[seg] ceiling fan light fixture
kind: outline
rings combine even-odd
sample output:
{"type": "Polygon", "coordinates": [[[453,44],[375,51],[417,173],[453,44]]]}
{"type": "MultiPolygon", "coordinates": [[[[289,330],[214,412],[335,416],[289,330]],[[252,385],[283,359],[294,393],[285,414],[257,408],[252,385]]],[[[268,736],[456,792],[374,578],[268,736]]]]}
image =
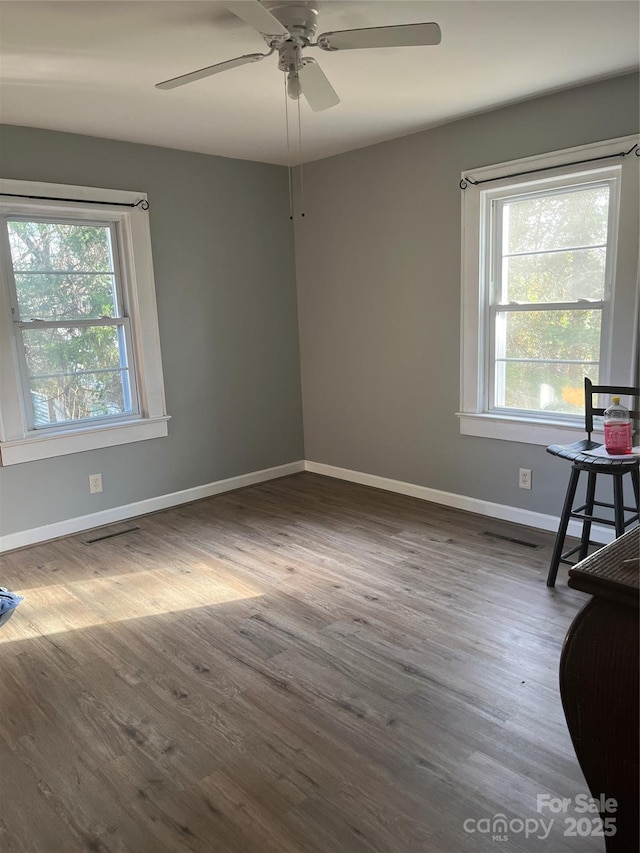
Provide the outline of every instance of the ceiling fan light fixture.
{"type": "Polygon", "coordinates": [[[287,93],[289,97],[294,100],[299,100],[302,93],[302,88],[300,79],[297,71],[289,71],[287,77],[287,93]]]}

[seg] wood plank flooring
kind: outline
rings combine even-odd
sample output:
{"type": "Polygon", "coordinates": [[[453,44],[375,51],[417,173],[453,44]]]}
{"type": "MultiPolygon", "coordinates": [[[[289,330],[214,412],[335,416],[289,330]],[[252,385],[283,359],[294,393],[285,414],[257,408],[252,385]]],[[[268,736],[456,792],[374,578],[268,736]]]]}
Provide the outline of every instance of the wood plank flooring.
{"type": "Polygon", "coordinates": [[[566,630],[586,596],[568,589],[562,571],[555,591],[544,586],[553,537],[424,502],[310,474],[299,474],[135,520],[140,529],[88,545],[88,533],[0,557],[0,583],[26,596],[12,620],[0,629],[0,842],[2,853],[161,853],[172,850],[199,853],[470,853],[489,851],[604,851],[603,839],[565,836],[564,816],[536,813],[537,794],[570,797],[587,793],[568,735],[557,689],[559,653],[566,630]],[[472,828],[500,812],[512,821],[556,817],[545,841],[515,829],[504,842],[472,828]],[[485,530],[534,542],[535,549],[486,535],[485,530]]]}

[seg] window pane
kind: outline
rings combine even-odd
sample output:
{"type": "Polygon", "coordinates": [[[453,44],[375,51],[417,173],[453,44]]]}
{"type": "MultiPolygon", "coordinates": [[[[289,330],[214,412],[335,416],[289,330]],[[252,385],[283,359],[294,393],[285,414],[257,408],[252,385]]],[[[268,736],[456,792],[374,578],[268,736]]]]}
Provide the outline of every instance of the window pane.
{"type": "Polygon", "coordinates": [[[586,310],[506,312],[498,312],[496,322],[496,357],[517,358],[531,358],[545,360],[561,359],[599,362],[601,314],[599,309],[586,310]]]}
{"type": "Polygon", "coordinates": [[[111,242],[111,232],[108,226],[79,225],[63,223],[8,221],[8,229],[20,319],[67,320],[118,316],[118,308],[111,242]]]}
{"type": "Polygon", "coordinates": [[[556,193],[503,204],[503,253],[540,251],[601,244],[607,241],[609,186],[599,186],[586,189],[556,193]]]}
{"type": "Polygon", "coordinates": [[[53,270],[79,272],[113,272],[110,232],[109,226],[79,225],[63,223],[14,221],[7,222],[13,268],[15,272],[25,271],[48,272],[53,270]]]}
{"type": "Polygon", "coordinates": [[[23,335],[35,425],[42,426],[58,422],[128,413],[132,411],[130,380],[127,366],[124,329],[120,326],[100,326],[96,327],[75,327],[48,329],[24,329],[23,335]]]}
{"type": "Polygon", "coordinates": [[[125,402],[128,396],[128,371],[112,371],[114,372],[71,374],[44,379],[31,379],[30,388],[33,406],[35,426],[46,426],[54,423],[65,422],[86,418],[123,414],[129,410],[125,402]]]}
{"type": "Polygon", "coordinates": [[[578,364],[503,362],[497,367],[496,374],[495,405],[499,407],[512,408],[553,413],[554,412],[584,415],[584,377],[588,376],[594,383],[598,383],[598,365],[578,364]]]}
{"type": "Polygon", "coordinates": [[[98,326],[96,327],[77,327],[38,329],[23,329],[23,335],[28,371],[31,376],[39,376],[55,374],[72,374],[81,371],[93,371],[126,367],[126,353],[117,326],[98,326]]]}
{"type": "Polygon", "coordinates": [[[91,319],[117,316],[117,304],[115,296],[115,276],[107,274],[89,274],[85,275],[63,274],[44,274],[24,272],[15,274],[16,289],[20,319],[64,320],[91,319]]]}
{"type": "Polygon", "coordinates": [[[539,254],[505,257],[503,261],[503,301],[532,303],[543,302],[567,302],[582,299],[602,300],[604,296],[606,249],[601,248],[559,252],[550,254],[539,254]]]}

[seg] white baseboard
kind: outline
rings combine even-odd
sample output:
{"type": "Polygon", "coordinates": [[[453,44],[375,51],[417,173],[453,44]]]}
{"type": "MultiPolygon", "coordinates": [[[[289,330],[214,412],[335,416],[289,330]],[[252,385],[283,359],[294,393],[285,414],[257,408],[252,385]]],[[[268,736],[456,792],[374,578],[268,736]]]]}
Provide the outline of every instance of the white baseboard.
{"type": "MultiPolygon", "coordinates": [[[[315,473],[417,498],[423,500],[466,511],[543,530],[555,532],[559,524],[558,517],[435,489],[428,487],[315,462],[300,460],[144,500],[22,531],[0,537],[0,553],[103,526],[244,487],[304,471],[315,473]]],[[[606,544],[614,539],[613,530],[601,525],[592,525],[592,539],[606,544]]],[[[580,523],[572,520],[569,527],[569,535],[580,536],[580,523]]]]}
{"type": "Polygon", "coordinates": [[[301,460],[286,464],[256,471],[176,492],[163,495],[50,524],[17,532],[0,537],[0,552],[11,550],[77,533],[86,530],[129,519],[240,488],[285,476],[305,470],[305,463],[301,460]]]}
{"type": "MultiPolygon", "coordinates": [[[[560,521],[559,517],[439,490],[428,487],[306,460],[304,467],[305,471],[373,487],[493,518],[547,531],[557,532],[560,521]]],[[[615,537],[613,529],[603,525],[593,524],[590,537],[595,541],[605,543],[613,541],[615,537]]],[[[567,534],[579,537],[581,533],[581,525],[579,521],[571,520],[567,534]]]]}

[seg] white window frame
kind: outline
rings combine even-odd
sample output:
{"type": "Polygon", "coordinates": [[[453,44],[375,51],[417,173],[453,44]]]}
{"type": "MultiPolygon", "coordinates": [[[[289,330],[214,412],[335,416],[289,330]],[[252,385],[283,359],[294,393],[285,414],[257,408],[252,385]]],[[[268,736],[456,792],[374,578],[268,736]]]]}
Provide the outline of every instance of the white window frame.
{"type": "Polygon", "coordinates": [[[465,170],[461,176],[492,183],[469,185],[462,191],[462,290],[461,313],[461,399],[459,416],[461,434],[542,445],[571,442],[584,437],[584,417],[556,414],[547,416],[520,411],[502,411],[489,409],[489,358],[490,308],[489,292],[491,271],[490,215],[493,199],[557,188],[570,183],[588,183],[603,179],[615,181],[619,194],[610,200],[610,224],[617,228],[617,248],[614,256],[607,259],[607,275],[611,291],[604,301],[603,322],[606,326],[602,341],[599,383],[634,385],[638,330],[638,158],[633,154],[623,158],[572,166],[572,162],[616,154],[630,149],[639,140],[630,136],[487,167],[465,170]],[[507,175],[538,169],[551,170],[514,178],[507,175]]]}
{"type": "Polygon", "coordinates": [[[29,409],[24,400],[23,375],[20,365],[20,343],[13,319],[11,285],[13,274],[7,247],[3,246],[3,261],[0,265],[0,459],[4,466],[166,436],[168,431],[156,304],[148,213],[140,207],[122,207],[112,203],[133,204],[146,198],[145,193],[14,180],[0,179],[0,193],[25,196],[39,196],[48,198],[14,198],[0,194],[0,216],[45,218],[110,225],[117,231],[117,258],[124,309],[130,331],[130,370],[137,397],[136,412],[37,428],[30,422],[29,409]],[[55,201],[61,197],[77,201],[55,201]]]}

